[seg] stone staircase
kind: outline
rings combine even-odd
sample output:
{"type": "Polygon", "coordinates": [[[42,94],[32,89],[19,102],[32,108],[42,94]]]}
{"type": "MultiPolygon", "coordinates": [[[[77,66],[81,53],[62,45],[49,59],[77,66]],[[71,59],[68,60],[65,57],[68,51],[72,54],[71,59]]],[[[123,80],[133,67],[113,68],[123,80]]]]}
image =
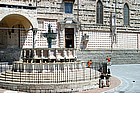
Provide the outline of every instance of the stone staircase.
{"type": "Polygon", "coordinates": [[[78,58],[79,59],[82,61],[87,61],[91,59],[92,60],[94,61],[92,62],[106,62],[106,58],[107,56],[111,57],[111,62],[113,65],[122,64],[140,64],[140,51],[134,50],[113,50],[112,52],[109,50],[81,50],[77,52],[78,58]]]}
{"type": "Polygon", "coordinates": [[[18,72],[10,71],[10,70],[2,72],[0,75],[0,88],[4,88],[4,89],[20,91],[24,92],[43,93],[49,93],[54,92],[52,93],[60,92],[58,93],[71,92],[77,92],[89,89],[92,89],[98,86],[98,83],[99,73],[92,69],[87,68],[83,71],[82,69],[77,69],[68,73],[68,71],[64,72],[63,71],[59,71],[56,73],[52,72],[44,73],[32,73],[18,72]]]}

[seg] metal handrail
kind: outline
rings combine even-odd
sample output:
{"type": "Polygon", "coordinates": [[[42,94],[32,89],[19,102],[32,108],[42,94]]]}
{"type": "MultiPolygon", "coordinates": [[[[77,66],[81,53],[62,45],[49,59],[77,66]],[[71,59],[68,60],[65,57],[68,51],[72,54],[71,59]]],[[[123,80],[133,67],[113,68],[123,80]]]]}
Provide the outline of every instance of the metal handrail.
{"type": "MultiPolygon", "coordinates": [[[[94,80],[98,78],[100,74],[98,71],[99,67],[100,67],[99,63],[93,63],[90,68],[88,68],[86,62],[77,63],[73,62],[69,63],[61,64],[60,63],[52,64],[47,64],[48,67],[45,68],[44,71],[39,67],[34,69],[34,71],[31,70],[31,68],[27,68],[26,71],[25,71],[21,69],[14,70],[13,67],[13,65],[8,65],[0,64],[0,81],[10,82],[27,83],[63,83],[76,82],[85,81],[94,80]]],[[[30,64],[27,64],[29,67],[34,65],[29,63],[30,64]]],[[[35,64],[38,66],[39,66],[39,64],[35,64]]]]}

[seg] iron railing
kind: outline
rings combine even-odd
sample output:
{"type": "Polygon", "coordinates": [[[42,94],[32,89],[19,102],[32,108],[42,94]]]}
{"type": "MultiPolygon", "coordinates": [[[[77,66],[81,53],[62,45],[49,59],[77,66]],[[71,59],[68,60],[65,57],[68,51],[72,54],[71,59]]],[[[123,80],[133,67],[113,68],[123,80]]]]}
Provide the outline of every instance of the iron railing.
{"type": "Polygon", "coordinates": [[[99,70],[101,66],[102,68],[102,63],[94,62],[92,63],[90,67],[87,66],[87,62],[68,62],[64,63],[65,62],[61,63],[22,63],[9,65],[6,63],[0,63],[0,81],[10,82],[25,83],[59,83],[85,81],[93,80],[99,77],[100,75],[99,70]]]}

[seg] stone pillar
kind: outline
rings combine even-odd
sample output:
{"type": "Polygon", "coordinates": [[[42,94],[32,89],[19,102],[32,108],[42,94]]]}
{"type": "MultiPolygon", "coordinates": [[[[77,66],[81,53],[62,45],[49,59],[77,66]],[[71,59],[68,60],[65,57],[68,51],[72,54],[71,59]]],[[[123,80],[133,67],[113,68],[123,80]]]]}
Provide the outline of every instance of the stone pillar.
{"type": "Polygon", "coordinates": [[[26,50],[23,50],[24,54],[24,58],[26,58],[26,50]]]}
{"type": "Polygon", "coordinates": [[[34,48],[34,59],[36,56],[36,50],[34,48]]]}
{"type": "Polygon", "coordinates": [[[74,46],[75,44],[74,48],[79,49],[80,49],[80,24],[78,23],[75,28],[75,33],[74,37],[75,41],[73,42],[75,42],[74,46]]]}
{"type": "Polygon", "coordinates": [[[19,61],[22,61],[24,56],[24,50],[21,50],[20,55],[19,61]]]}
{"type": "Polygon", "coordinates": [[[37,28],[34,28],[32,29],[33,33],[33,49],[32,47],[33,51],[33,59],[34,57],[34,51],[36,44],[36,40],[37,28]]]}
{"type": "Polygon", "coordinates": [[[29,59],[31,56],[32,50],[29,49],[29,59]]]}
{"type": "Polygon", "coordinates": [[[35,28],[32,29],[33,33],[33,48],[34,50],[36,41],[35,38],[36,40],[37,29],[35,28]]]}
{"type": "Polygon", "coordinates": [[[43,52],[43,50],[41,50],[41,58],[43,58],[44,57],[43,52]]]}
{"type": "Polygon", "coordinates": [[[60,48],[64,48],[65,46],[65,42],[64,37],[65,39],[65,33],[63,28],[62,26],[59,32],[59,44],[60,48]]]}
{"type": "Polygon", "coordinates": [[[56,70],[56,66],[55,65],[57,64],[53,63],[52,62],[53,68],[54,74],[56,70]]]}

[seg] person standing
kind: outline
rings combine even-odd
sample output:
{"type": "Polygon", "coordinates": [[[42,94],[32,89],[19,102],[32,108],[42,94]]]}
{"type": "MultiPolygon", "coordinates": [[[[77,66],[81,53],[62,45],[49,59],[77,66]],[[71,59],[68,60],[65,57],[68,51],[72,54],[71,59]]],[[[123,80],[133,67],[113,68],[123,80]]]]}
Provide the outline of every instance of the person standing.
{"type": "Polygon", "coordinates": [[[110,84],[110,80],[111,74],[109,67],[108,70],[108,71],[105,77],[106,77],[106,86],[108,86],[109,88],[110,84]]]}
{"type": "Polygon", "coordinates": [[[109,87],[110,85],[110,75],[107,74],[105,77],[106,79],[106,86],[109,87]]]}
{"type": "Polygon", "coordinates": [[[111,76],[111,73],[109,67],[108,70],[107,74],[110,76],[111,76]]]}
{"type": "Polygon", "coordinates": [[[107,62],[108,65],[111,66],[111,57],[107,56],[106,58],[107,62]]]}
{"type": "Polygon", "coordinates": [[[91,67],[92,61],[93,60],[89,60],[87,63],[89,69],[91,67]]]}
{"type": "Polygon", "coordinates": [[[103,88],[104,86],[104,79],[105,77],[103,72],[102,71],[100,76],[99,83],[99,88],[103,88]]]}

